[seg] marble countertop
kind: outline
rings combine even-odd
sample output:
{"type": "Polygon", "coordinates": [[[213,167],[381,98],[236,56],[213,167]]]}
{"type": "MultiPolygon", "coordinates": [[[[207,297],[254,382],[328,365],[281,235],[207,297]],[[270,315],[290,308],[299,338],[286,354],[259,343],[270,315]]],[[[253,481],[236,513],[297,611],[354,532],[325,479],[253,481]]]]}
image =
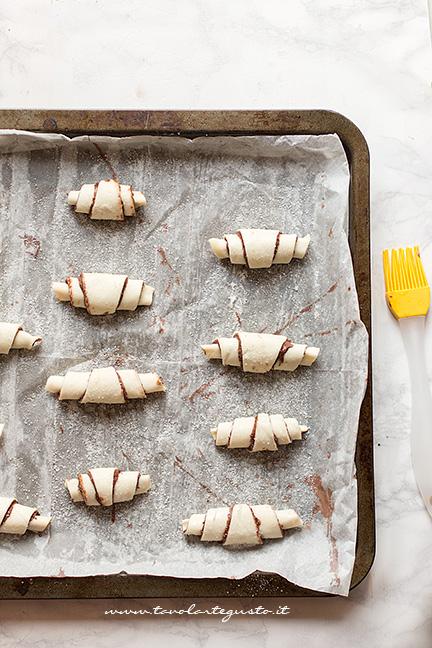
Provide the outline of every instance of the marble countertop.
{"type": "MultiPolygon", "coordinates": [[[[0,108],[324,108],[339,111],[354,121],[366,135],[371,151],[372,206],[375,447],[377,522],[377,555],[371,574],[347,599],[295,599],[273,602],[291,606],[290,616],[247,616],[222,623],[219,617],[128,616],[106,617],[103,611],[120,606],[116,601],[0,602],[0,642],[6,648],[18,645],[44,648],[70,645],[117,646],[120,641],[132,647],[164,640],[176,646],[270,646],[298,642],[310,648],[360,646],[387,648],[429,648],[432,642],[432,522],[423,508],[414,483],[409,456],[410,395],[407,364],[398,327],[387,311],[384,299],[380,252],[385,247],[420,243],[428,276],[432,281],[432,79],[431,50],[426,0],[277,0],[216,3],[206,0],[159,0],[118,2],[91,0],[39,0],[36,11],[32,0],[19,0],[0,9],[0,108]]],[[[427,362],[432,373],[432,325],[428,323],[427,362]]],[[[143,601],[122,601],[121,608],[140,609],[143,601]]],[[[169,610],[170,601],[158,602],[169,610]]]]}

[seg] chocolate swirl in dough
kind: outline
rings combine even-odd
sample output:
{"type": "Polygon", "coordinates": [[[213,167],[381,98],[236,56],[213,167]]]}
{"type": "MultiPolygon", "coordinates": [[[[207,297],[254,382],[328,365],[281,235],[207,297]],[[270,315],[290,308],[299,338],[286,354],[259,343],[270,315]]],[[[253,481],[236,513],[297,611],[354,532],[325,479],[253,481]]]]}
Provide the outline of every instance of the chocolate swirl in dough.
{"type": "Polygon", "coordinates": [[[38,511],[34,508],[18,504],[16,499],[8,497],[0,497],[0,533],[22,535],[28,530],[38,533],[45,531],[51,521],[51,516],[41,516],[38,511]]]}
{"type": "Polygon", "coordinates": [[[88,372],[67,371],[66,376],[54,375],[49,377],[45,387],[48,392],[59,395],[59,400],[78,400],[82,403],[117,404],[122,404],[131,399],[144,399],[148,393],[165,391],[165,386],[157,373],[139,373],[135,370],[117,370],[114,366],[105,368],[95,368],[88,372]]]}
{"type": "Polygon", "coordinates": [[[215,441],[216,446],[224,446],[230,449],[241,448],[246,448],[253,452],[262,451],[276,451],[279,445],[288,445],[294,440],[302,440],[302,434],[308,430],[308,426],[300,425],[296,418],[286,418],[278,414],[271,415],[264,413],[260,413],[255,416],[235,418],[233,421],[221,422],[216,427],[211,429],[211,434],[215,441]]]}
{"type": "Polygon", "coordinates": [[[241,264],[253,269],[268,268],[273,264],[289,264],[293,258],[302,259],[306,254],[310,241],[309,235],[302,238],[295,235],[284,234],[278,230],[260,229],[240,229],[234,234],[226,234],[223,239],[215,238],[209,239],[209,243],[214,254],[221,259],[229,258],[232,264],[241,264]]]}
{"type": "Polygon", "coordinates": [[[264,539],[283,538],[283,530],[303,526],[302,521],[294,510],[290,509],[279,510],[275,511],[270,505],[259,505],[251,506],[244,504],[237,504],[231,507],[210,508],[205,514],[194,514],[182,521],[182,530],[187,535],[200,536],[201,541],[222,542],[224,546],[235,545],[257,545],[262,544],[264,539]]]}
{"type": "Polygon", "coordinates": [[[70,479],[66,479],[65,484],[73,502],[83,502],[88,506],[110,506],[114,504],[132,500],[135,495],[146,493],[151,487],[151,483],[149,475],[143,475],[137,471],[122,471],[117,468],[99,468],[91,469],[86,473],[78,473],[77,478],[70,479]]]}
{"type": "Polygon", "coordinates": [[[69,301],[71,305],[80,308],[86,308],[88,313],[92,315],[99,315],[114,314],[117,310],[134,311],[139,306],[148,306],[152,304],[154,289],[146,284],[141,280],[129,279],[127,275],[103,273],[82,273],[77,277],[67,277],[65,282],[53,282],[52,287],[56,298],[60,301],[69,301]]]}
{"type": "Polygon", "coordinates": [[[130,185],[119,184],[116,180],[111,179],[104,181],[100,181],[93,184],[84,184],[79,191],[70,191],[68,195],[68,204],[74,206],[77,213],[89,214],[90,219],[123,221],[126,216],[132,216],[136,214],[136,209],[145,205],[146,201],[142,192],[138,191],[133,191],[130,185]]]}
{"type": "Polygon", "coordinates": [[[8,354],[11,349],[25,349],[29,350],[42,341],[41,337],[33,336],[23,330],[21,324],[15,323],[0,322],[0,354],[8,354]]]}
{"type": "Polygon", "coordinates": [[[315,347],[310,347],[306,345],[293,343],[285,336],[270,334],[247,332],[239,331],[230,338],[221,337],[216,339],[212,344],[202,345],[202,350],[208,359],[221,359],[223,365],[237,366],[246,372],[265,373],[271,370],[293,371],[300,365],[311,366],[318,356],[320,349],[315,347]]]}

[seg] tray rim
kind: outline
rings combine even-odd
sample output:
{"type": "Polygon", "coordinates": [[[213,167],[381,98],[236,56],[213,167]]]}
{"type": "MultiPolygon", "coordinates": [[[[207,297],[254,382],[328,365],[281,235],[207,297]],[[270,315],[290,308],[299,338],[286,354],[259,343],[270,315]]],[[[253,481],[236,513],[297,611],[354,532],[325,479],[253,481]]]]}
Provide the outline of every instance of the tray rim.
{"type": "MultiPolygon", "coordinates": [[[[65,134],[71,136],[84,134],[122,136],[142,134],[191,137],[219,135],[313,135],[334,133],[339,136],[346,152],[350,170],[349,211],[349,239],[361,316],[369,335],[368,368],[368,381],[360,413],[355,461],[358,484],[358,525],[355,564],[350,589],[357,587],[369,573],[375,557],[375,505],[374,501],[372,387],[371,357],[372,351],[371,305],[370,212],[370,161],[367,143],[360,129],[350,120],[340,113],[322,109],[300,110],[73,110],[6,109],[0,111],[0,128],[65,134]]],[[[295,596],[321,597],[329,594],[298,587],[276,574],[257,572],[238,580],[222,579],[179,579],[170,577],[129,575],[122,572],[114,575],[79,577],[0,577],[0,599],[133,598],[265,598],[295,596]]]]}

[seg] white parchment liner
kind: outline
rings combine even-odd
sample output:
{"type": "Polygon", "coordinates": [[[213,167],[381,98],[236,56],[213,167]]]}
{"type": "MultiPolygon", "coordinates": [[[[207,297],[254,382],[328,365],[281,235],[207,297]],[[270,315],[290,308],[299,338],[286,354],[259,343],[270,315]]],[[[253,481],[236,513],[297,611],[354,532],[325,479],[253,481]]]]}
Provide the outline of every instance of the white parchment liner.
{"type": "Polygon", "coordinates": [[[349,173],[343,148],[337,136],[174,138],[79,138],[0,131],[0,320],[22,321],[29,332],[43,335],[43,345],[36,352],[14,352],[0,358],[0,419],[7,423],[0,449],[0,492],[54,516],[50,533],[15,538],[0,536],[0,575],[10,576],[106,574],[120,572],[188,577],[242,577],[256,570],[276,572],[304,587],[347,595],[353,567],[357,522],[354,456],[359,409],[364,393],[367,363],[367,334],[361,322],[345,229],[349,173]],[[296,508],[306,526],[257,548],[238,550],[184,539],[179,524],[182,517],[236,501],[296,508]],[[46,376],[73,368],[112,364],[143,370],[158,370],[167,384],[167,393],[122,406],[98,406],[61,403],[44,391],[46,376]],[[238,329],[285,333],[295,341],[321,346],[321,356],[312,368],[254,376],[205,360],[198,345],[238,329]],[[121,272],[144,280],[156,288],[154,306],[102,318],[54,301],[50,282],[83,271],[121,272]],[[210,252],[206,239],[234,231],[242,226],[279,228],[287,233],[312,234],[311,247],[305,260],[254,272],[218,261],[210,252]],[[272,454],[216,449],[208,431],[216,422],[261,411],[294,416],[311,427],[305,438],[272,454]],[[71,504],[63,480],[91,467],[110,466],[148,471],[155,485],[151,492],[117,508],[113,523],[110,511],[71,504]],[[67,191],[110,176],[114,175],[145,193],[149,207],[124,223],[94,222],[73,212],[66,203],[67,191]]]}

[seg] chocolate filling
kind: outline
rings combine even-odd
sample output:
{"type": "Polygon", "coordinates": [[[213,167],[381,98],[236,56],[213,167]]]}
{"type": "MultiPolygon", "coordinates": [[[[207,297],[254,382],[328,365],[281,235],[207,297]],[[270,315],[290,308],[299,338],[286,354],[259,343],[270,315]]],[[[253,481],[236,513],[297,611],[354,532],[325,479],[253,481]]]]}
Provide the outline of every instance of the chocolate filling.
{"type": "Polygon", "coordinates": [[[283,343],[276,359],[273,365],[273,367],[278,363],[282,363],[284,359],[284,357],[289,348],[293,347],[293,343],[288,339],[286,339],[283,343]]]}
{"type": "Polygon", "coordinates": [[[81,472],[80,474],[79,472],[77,476],[78,482],[78,488],[83,499],[86,504],[87,502],[87,493],[84,487],[82,476],[81,472]]]}
{"type": "Polygon", "coordinates": [[[73,301],[72,282],[72,277],[68,276],[65,281],[67,285],[69,294],[69,296],[70,303],[73,307],[73,301]]]}
{"type": "Polygon", "coordinates": [[[115,503],[114,496],[115,486],[119,476],[120,472],[119,468],[115,468],[113,476],[112,497],[112,508],[111,519],[113,524],[115,521],[115,503]]]}
{"type": "Polygon", "coordinates": [[[256,434],[258,418],[258,416],[255,416],[253,427],[250,436],[250,443],[248,448],[251,452],[252,450],[254,445],[256,434]]]}
{"type": "Polygon", "coordinates": [[[5,513],[2,520],[1,519],[0,528],[10,516],[14,507],[17,502],[16,500],[12,500],[12,501],[5,513]]]}
{"type": "Polygon", "coordinates": [[[128,400],[127,391],[121,377],[120,376],[117,370],[115,370],[120,386],[125,402],[129,401],[128,400]]]}
{"type": "Polygon", "coordinates": [[[241,369],[243,370],[243,356],[241,340],[238,334],[237,333],[232,337],[236,337],[236,338],[238,342],[238,357],[240,364],[241,369]]]}
{"type": "Polygon", "coordinates": [[[228,511],[226,524],[222,537],[222,543],[224,544],[227,538],[232,517],[233,506],[230,506],[228,511]]]}
{"type": "Polygon", "coordinates": [[[89,301],[88,299],[86,287],[83,273],[80,273],[78,277],[78,281],[83,294],[84,302],[87,312],[89,312],[90,314],[89,305],[89,301]]]}
{"type": "Polygon", "coordinates": [[[112,495],[112,501],[114,505],[114,496],[115,486],[119,477],[120,471],[118,468],[115,468],[113,476],[112,495]]]}
{"type": "Polygon", "coordinates": [[[93,198],[89,208],[89,213],[88,211],[89,216],[91,216],[96,199],[97,192],[99,184],[99,182],[96,182],[94,185],[94,189],[93,198]]]}
{"type": "Polygon", "coordinates": [[[229,448],[230,446],[232,434],[234,425],[234,421],[233,420],[231,427],[228,439],[227,446],[225,447],[229,448]]]}
{"type": "MultiPolygon", "coordinates": [[[[11,347],[8,349],[10,350],[15,342],[17,336],[19,332],[23,330],[24,329],[20,326],[18,326],[15,335],[13,339],[11,347]]],[[[32,346],[34,346],[35,342],[34,342],[32,346]]]]}
{"type": "Polygon", "coordinates": [[[228,256],[229,257],[230,257],[230,253],[228,241],[226,237],[224,237],[225,245],[226,243],[226,248],[228,256]]]}
{"type": "Polygon", "coordinates": [[[39,516],[39,512],[36,510],[35,510],[30,517],[29,520],[28,524],[31,524],[29,523],[35,519],[35,518],[39,516]]]}
{"type": "Polygon", "coordinates": [[[280,241],[281,232],[279,231],[277,235],[273,257],[272,262],[273,263],[277,253],[279,247],[280,241]]]}
{"type": "Polygon", "coordinates": [[[135,216],[136,213],[136,209],[135,204],[132,187],[130,184],[128,188],[131,196],[131,199],[132,211],[135,216]]]}
{"type": "Polygon", "coordinates": [[[87,473],[94,488],[95,493],[95,497],[97,501],[100,505],[103,505],[102,501],[97,490],[97,488],[90,470],[87,473]]]}
{"type": "Polygon", "coordinates": [[[120,183],[117,182],[118,195],[120,203],[121,209],[121,220],[123,220],[125,219],[125,215],[124,204],[122,199],[120,183]]]}
{"type": "Polygon", "coordinates": [[[284,418],[284,422],[287,434],[290,441],[291,442],[293,441],[290,435],[288,427],[285,421],[285,420],[284,418]]]}
{"type": "Polygon", "coordinates": [[[249,508],[250,510],[256,526],[256,534],[259,541],[259,544],[263,544],[263,539],[260,533],[260,528],[261,524],[260,520],[256,517],[251,507],[249,505],[249,508]]]}
{"type": "MultiPolygon", "coordinates": [[[[128,277],[126,277],[121,291],[120,296],[118,303],[116,307],[116,310],[120,309],[119,308],[125,292],[128,281],[128,277]]],[[[144,283],[143,284],[144,286],[144,283]]]]}
{"type": "Polygon", "coordinates": [[[237,231],[236,234],[240,239],[242,246],[243,254],[245,259],[246,265],[249,269],[249,264],[246,249],[243,238],[240,231],[237,231]]]}

